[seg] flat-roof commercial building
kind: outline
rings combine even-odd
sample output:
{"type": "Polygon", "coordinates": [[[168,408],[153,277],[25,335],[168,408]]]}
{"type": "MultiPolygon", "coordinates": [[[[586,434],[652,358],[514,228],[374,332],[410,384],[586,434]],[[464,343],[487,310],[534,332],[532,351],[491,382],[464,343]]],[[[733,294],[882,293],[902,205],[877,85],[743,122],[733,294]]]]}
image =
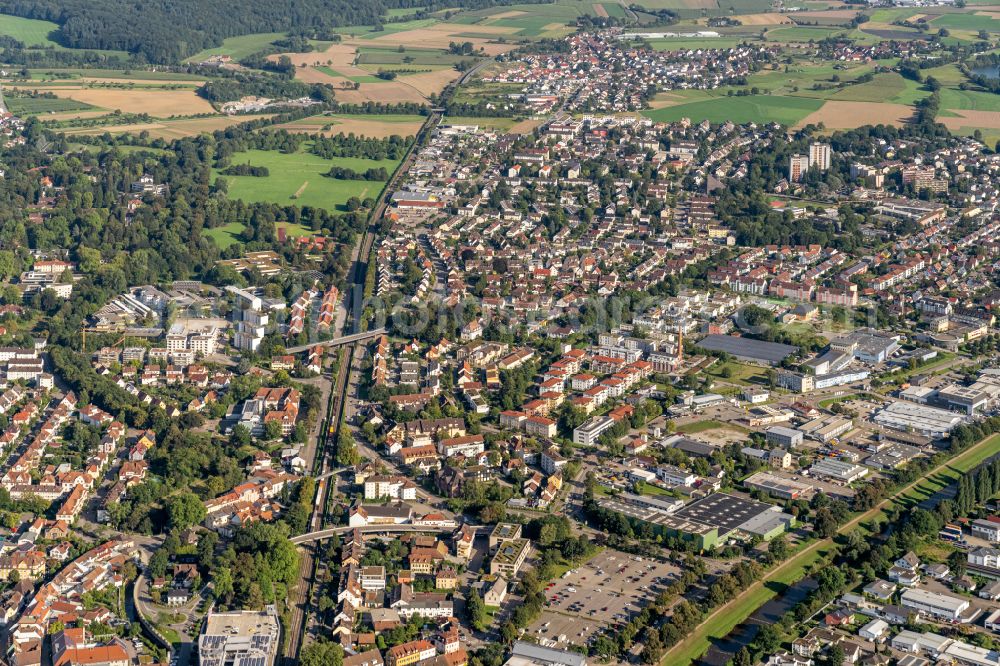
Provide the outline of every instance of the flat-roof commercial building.
{"type": "Polygon", "coordinates": [[[490,574],[495,575],[502,575],[509,580],[514,578],[530,552],[531,544],[528,539],[512,539],[501,541],[490,563],[490,574]]]}
{"type": "Polygon", "coordinates": [[[521,538],[522,526],[517,523],[498,523],[491,532],[489,538],[489,546],[491,551],[504,541],[521,538]]]}
{"type": "Polygon", "coordinates": [[[765,431],[765,437],[768,442],[787,448],[789,448],[801,445],[803,441],[803,433],[799,430],[782,426],[772,426],[765,431]]]}
{"type": "Polygon", "coordinates": [[[850,431],[853,427],[853,421],[835,415],[824,415],[810,421],[802,425],[801,429],[803,433],[811,438],[823,443],[830,442],[846,432],[850,431]]]}
{"type": "Polygon", "coordinates": [[[900,443],[893,443],[870,456],[864,461],[866,466],[872,467],[877,469],[888,470],[895,469],[907,463],[921,455],[921,450],[916,447],[900,443]]]}
{"type": "Polygon", "coordinates": [[[276,609],[269,605],[264,611],[242,611],[222,613],[212,612],[206,617],[203,631],[198,642],[199,666],[273,666],[276,657],[280,627],[276,609]]]}
{"type": "Polygon", "coordinates": [[[939,390],[937,394],[937,399],[950,409],[960,410],[969,415],[986,408],[990,399],[990,394],[977,388],[953,384],[939,390]]]}
{"type": "Polygon", "coordinates": [[[531,643],[520,641],[516,641],[513,646],[511,656],[503,666],[587,666],[588,662],[586,656],[576,652],[545,647],[531,643]]]}
{"type": "Polygon", "coordinates": [[[831,350],[852,354],[855,358],[864,363],[877,364],[885,361],[899,349],[899,343],[895,338],[870,331],[858,330],[832,340],[830,346],[831,350]]]}
{"type": "Polygon", "coordinates": [[[949,621],[958,621],[962,619],[964,613],[970,606],[970,602],[966,599],[919,589],[908,589],[903,592],[900,598],[901,606],[941,619],[949,621]]]}
{"type": "Polygon", "coordinates": [[[869,471],[866,467],[852,463],[834,459],[824,459],[815,463],[808,469],[811,476],[831,479],[847,483],[851,483],[866,476],[869,471]]]}
{"type": "Polygon", "coordinates": [[[697,343],[700,347],[709,351],[724,352],[742,361],[762,365],[776,366],[786,358],[797,352],[798,348],[794,346],[757,340],[749,338],[717,334],[707,336],[697,343]]]}
{"type": "Polygon", "coordinates": [[[724,493],[715,493],[684,505],[683,502],[626,494],[600,500],[600,505],[605,509],[618,512],[630,518],[650,524],[663,534],[693,540],[702,548],[710,548],[740,535],[770,540],[794,525],[794,517],[769,504],[724,493]]]}
{"type": "Polygon", "coordinates": [[[574,429],[573,436],[574,443],[579,445],[590,446],[596,445],[601,435],[614,426],[616,422],[611,416],[601,416],[593,417],[574,429]]]}
{"type": "MultiPolygon", "coordinates": [[[[669,506],[666,501],[662,507],[649,502],[636,500],[637,496],[626,494],[621,494],[615,497],[599,499],[598,503],[603,509],[623,514],[628,518],[651,525],[654,531],[668,536],[681,538],[695,542],[696,546],[700,549],[714,548],[719,542],[719,530],[711,526],[675,517],[677,506],[669,506]]],[[[652,498],[640,498],[646,500],[652,498]]]]}
{"type": "Polygon", "coordinates": [[[779,371],[777,379],[777,386],[800,393],[806,393],[831,387],[849,384],[867,379],[870,375],[870,371],[863,368],[847,368],[842,370],[822,375],[816,375],[790,371],[779,371]]]}
{"type": "Polygon", "coordinates": [[[746,478],[743,482],[746,487],[764,492],[776,498],[789,500],[804,497],[814,489],[811,485],[787,479],[765,472],[758,472],[746,478]]]}
{"type": "Polygon", "coordinates": [[[872,418],[873,422],[884,427],[910,432],[915,432],[932,438],[942,438],[948,435],[951,431],[966,420],[960,415],[946,410],[903,401],[896,401],[876,413],[872,418]]]}

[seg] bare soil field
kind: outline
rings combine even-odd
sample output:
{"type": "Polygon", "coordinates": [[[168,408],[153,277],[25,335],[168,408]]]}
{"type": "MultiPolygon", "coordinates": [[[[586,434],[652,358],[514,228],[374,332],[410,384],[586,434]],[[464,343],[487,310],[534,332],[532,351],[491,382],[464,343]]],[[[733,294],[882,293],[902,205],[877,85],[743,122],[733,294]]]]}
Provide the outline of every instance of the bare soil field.
{"type": "Polygon", "coordinates": [[[747,14],[734,17],[746,26],[779,25],[794,25],[794,23],[787,15],[778,13],[761,13],[757,14],[747,14]]]}
{"type": "Polygon", "coordinates": [[[504,26],[484,25],[473,26],[443,23],[437,25],[382,35],[372,39],[348,41],[349,44],[389,45],[394,47],[400,45],[417,48],[432,48],[447,49],[452,42],[471,42],[477,49],[482,47],[487,55],[500,55],[516,48],[516,44],[504,44],[490,43],[488,39],[477,37],[458,37],[473,30],[477,33],[495,35],[499,37],[509,35],[517,31],[517,28],[504,26]]]}
{"type": "Polygon", "coordinates": [[[314,134],[318,133],[327,136],[352,133],[358,136],[363,136],[375,138],[383,138],[394,135],[405,136],[415,136],[421,125],[421,121],[407,122],[381,122],[373,119],[340,117],[341,118],[319,119],[314,123],[304,124],[301,120],[297,123],[279,125],[280,128],[292,132],[314,134]],[[328,124],[331,129],[323,130],[328,124]]]}
{"type": "Polygon", "coordinates": [[[839,101],[827,101],[821,108],[805,117],[799,122],[798,126],[823,123],[829,129],[850,129],[865,124],[882,124],[899,126],[907,122],[913,116],[913,107],[901,104],[839,101]]]}
{"type": "MultiPolygon", "coordinates": [[[[62,98],[72,99],[102,108],[130,113],[146,113],[155,117],[166,117],[178,115],[192,115],[204,113],[212,113],[216,111],[209,102],[197,96],[193,90],[119,89],[94,89],[72,86],[44,89],[62,98]]],[[[16,88],[30,90],[36,89],[29,86],[10,86],[16,88]]]]}
{"type": "Polygon", "coordinates": [[[959,129],[963,127],[967,127],[989,129],[1000,129],[1000,112],[992,111],[981,111],[949,109],[950,112],[955,114],[960,117],[948,117],[938,116],[938,121],[945,125],[950,129],[959,129]]]}
{"type": "Polygon", "coordinates": [[[596,16],[606,18],[608,17],[608,13],[605,7],[600,3],[595,3],[592,5],[596,16]]]}

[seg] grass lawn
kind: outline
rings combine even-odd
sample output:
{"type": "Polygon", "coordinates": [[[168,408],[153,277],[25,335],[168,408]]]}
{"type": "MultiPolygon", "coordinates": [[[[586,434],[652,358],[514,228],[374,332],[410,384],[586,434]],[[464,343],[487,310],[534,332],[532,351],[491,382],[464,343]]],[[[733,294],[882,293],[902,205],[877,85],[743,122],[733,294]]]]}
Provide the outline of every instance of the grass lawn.
{"type": "Polygon", "coordinates": [[[704,420],[685,424],[677,427],[677,433],[694,434],[705,431],[724,428],[725,429],[736,429],[733,425],[719,421],[713,420],[704,420]]]}
{"type": "Polygon", "coordinates": [[[718,378],[723,381],[739,384],[749,384],[751,379],[755,377],[765,378],[762,368],[733,361],[728,361],[724,363],[713,365],[706,373],[710,375],[718,378]],[[728,377],[724,376],[724,369],[728,369],[729,373],[728,377]]]}
{"type": "Polygon", "coordinates": [[[941,16],[933,20],[930,24],[935,28],[943,28],[965,30],[976,32],[980,30],[985,30],[989,32],[1000,32],[1000,21],[993,17],[984,13],[949,13],[941,16]]]}
{"type": "Polygon", "coordinates": [[[851,394],[822,400],[818,403],[817,403],[819,407],[825,409],[836,403],[843,402],[857,398],[859,394],[851,394]]]}
{"type": "Polygon", "coordinates": [[[29,19],[0,13],[0,34],[12,37],[22,42],[28,47],[37,46],[63,48],[51,38],[51,34],[60,29],[57,24],[49,21],[29,19]]]}
{"type": "Polygon", "coordinates": [[[266,48],[275,40],[285,37],[285,33],[258,33],[228,38],[224,40],[221,46],[203,50],[187,59],[188,62],[196,62],[204,60],[213,55],[229,55],[236,61],[266,48]]]}
{"type": "Polygon", "coordinates": [[[233,155],[232,164],[248,163],[254,166],[263,166],[269,169],[270,175],[266,177],[242,176],[221,176],[228,181],[230,198],[254,202],[271,202],[283,205],[311,206],[333,210],[341,207],[352,197],[365,198],[378,196],[385,184],[381,181],[339,180],[322,175],[335,165],[362,172],[370,168],[384,167],[389,174],[398,166],[398,160],[372,160],[357,158],[339,158],[329,161],[306,151],[305,145],[297,154],[286,154],[276,151],[253,150],[233,155]]]}
{"type": "Polygon", "coordinates": [[[799,42],[820,41],[834,35],[848,32],[845,28],[839,27],[780,27],[766,31],[766,41],[771,42],[799,42]]]}
{"type": "Polygon", "coordinates": [[[239,235],[246,227],[242,223],[235,222],[223,226],[204,230],[203,234],[214,242],[221,249],[225,249],[234,244],[240,242],[239,235]]]}
{"type": "Polygon", "coordinates": [[[674,122],[687,117],[693,122],[709,121],[715,123],[721,123],[728,120],[738,124],[752,122],[762,124],[770,122],[777,122],[787,126],[794,125],[822,106],[823,100],[801,97],[763,95],[735,96],[687,103],[658,109],[643,111],[644,115],[657,122],[674,122]]]}
{"type": "Polygon", "coordinates": [[[296,223],[283,222],[279,222],[274,226],[278,229],[284,229],[288,238],[296,238],[304,236],[309,236],[314,234],[312,229],[296,223]]]}
{"type": "Polygon", "coordinates": [[[744,43],[759,42],[757,38],[743,37],[732,37],[704,38],[700,39],[678,37],[647,40],[654,50],[663,51],[670,51],[703,48],[731,48],[744,43]]]}
{"type": "Polygon", "coordinates": [[[641,495],[653,496],[676,497],[674,493],[653,484],[646,483],[641,486],[642,490],[641,495]]]}
{"type": "Polygon", "coordinates": [[[373,75],[348,76],[340,73],[325,65],[313,67],[317,70],[329,76],[345,78],[358,83],[384,83],[385,80],[373,75]]]}

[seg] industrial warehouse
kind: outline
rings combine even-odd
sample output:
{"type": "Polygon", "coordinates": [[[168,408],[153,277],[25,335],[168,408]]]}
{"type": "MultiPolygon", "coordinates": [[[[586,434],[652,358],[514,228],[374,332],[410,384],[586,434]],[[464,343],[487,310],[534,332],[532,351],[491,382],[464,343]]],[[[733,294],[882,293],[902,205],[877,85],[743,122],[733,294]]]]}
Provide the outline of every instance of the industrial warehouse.
{"type": "Polygon", "coordinates": [[[655,526],[666,535],[695,541],[700,549],[709,549],[734,539],[758,537],[767,541],[785,532],[796,524],[794,517],[769,504],[724,493],[715,493],[684,505],[680,500],[668,500],[624,493],[616,497],[603,499],[598,502],[603,509],[620,513],[632,519],[655,526]]]}

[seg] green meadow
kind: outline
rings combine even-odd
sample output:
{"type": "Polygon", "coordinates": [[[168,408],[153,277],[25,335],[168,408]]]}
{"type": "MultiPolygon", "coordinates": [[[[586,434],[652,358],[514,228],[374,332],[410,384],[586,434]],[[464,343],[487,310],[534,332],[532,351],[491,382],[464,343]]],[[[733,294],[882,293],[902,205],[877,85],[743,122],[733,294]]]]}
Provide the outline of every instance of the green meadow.
{"type": "Polygon", "coordinates": [[[231,163],[268,167],[269,173],[268,177],[214,175],[224,178],[228,183],[228,193],[231,198],[252,202],[269,202],[286,205],[313,206],[332,210],[340,208],[352,197],[365,198],[378,196],[386,183],[381,181],[340,180],[322,175],[335,165],[361,172],[371,168],[383,167],[390,173],[399,165],[397,160],[371,160],[359,158],[341,158],[326,160],[302,149],[297,153],[287,154],[276,151],[251,150],[233,155],[231,163]]]}

